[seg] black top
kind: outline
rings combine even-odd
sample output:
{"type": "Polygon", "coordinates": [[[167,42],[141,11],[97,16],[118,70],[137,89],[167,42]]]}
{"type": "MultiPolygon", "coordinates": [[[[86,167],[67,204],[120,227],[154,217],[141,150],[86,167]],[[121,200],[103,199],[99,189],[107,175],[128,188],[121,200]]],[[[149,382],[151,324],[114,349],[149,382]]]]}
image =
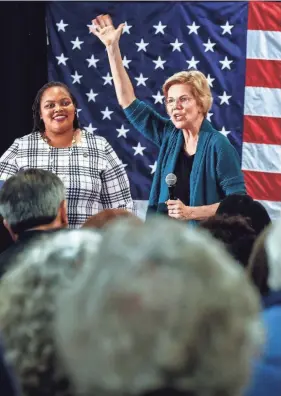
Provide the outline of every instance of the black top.
{"type": "Polygon", "coordinates": [[[174,192],[176,198],[180,199],[185,205],[190,206],[190,176],[194,159],[195,154],[193,155],[188,155],[184,150],[184,148],[182,148],[179,154],[175,168],[174,173],[177,177],[177,181],[174,192]]]}

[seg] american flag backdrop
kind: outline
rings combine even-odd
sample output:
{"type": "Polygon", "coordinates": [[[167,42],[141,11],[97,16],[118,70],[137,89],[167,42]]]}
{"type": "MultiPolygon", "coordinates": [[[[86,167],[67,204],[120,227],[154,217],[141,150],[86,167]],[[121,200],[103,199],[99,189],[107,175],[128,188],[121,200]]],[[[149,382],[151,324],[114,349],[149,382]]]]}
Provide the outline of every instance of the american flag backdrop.
{"type": "Polygon", "coordinates": [[[110,14],[116,27],[122,22],[126,23],[120,42],[123,63],[133,83],[137,97],[150,103],[161,114],[166,115],[161,87],[166,78],[181,70],[198,69],[206,75],[215,100],[208,116],[214,127],[228,137],[240,155],[248,193],[263,204],[274,219],[281,213],[281,5],[276,2],[54,2],[47,5],[48,59],[49,80],[58,80],[67,84],[78,99],[80,123],[89,131],[106,137],[117,153],[124,165],[130,180],[132,196],[142,211],[148,198],[153,174],[157,165],[157,148],[129,124],[117,102],[105,48],[98,38],[89,33],[90,21],[99,14],[110,14]]]}

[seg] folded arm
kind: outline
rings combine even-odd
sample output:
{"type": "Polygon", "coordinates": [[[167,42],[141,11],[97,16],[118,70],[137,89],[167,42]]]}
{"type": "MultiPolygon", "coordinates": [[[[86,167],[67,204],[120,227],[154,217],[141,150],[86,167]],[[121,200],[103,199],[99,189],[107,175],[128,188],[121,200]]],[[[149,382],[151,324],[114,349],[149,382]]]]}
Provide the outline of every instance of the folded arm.
{"type": "MultiPolygon", "coordinates": [[[[216,171],[217,181],[225,197],[232,194],[245,194],[246,191],[243,174],[241,168],[238,153],[228,140],[222,141],[217,155],[216,171]]],[[[206,205],[190,207],[192,206],[186,206],[179,200],[175,201],[167,201],[168,210],[169,216],[175,218],[183,220],[193,220],[200,221],[212,216],[215,215],[220,203],[218,202],[206,205]]]]}
{"type": "Polygon", "coordinates": [[[167,203],[168,213],[170,217],[181,220],[193,220],[200,221],[208,218],[216,214],[217,208],[218,210],[219,203],[216,203],[208,205],[193,207],[184,205],[180,200],[168,200],[167,203]]]}

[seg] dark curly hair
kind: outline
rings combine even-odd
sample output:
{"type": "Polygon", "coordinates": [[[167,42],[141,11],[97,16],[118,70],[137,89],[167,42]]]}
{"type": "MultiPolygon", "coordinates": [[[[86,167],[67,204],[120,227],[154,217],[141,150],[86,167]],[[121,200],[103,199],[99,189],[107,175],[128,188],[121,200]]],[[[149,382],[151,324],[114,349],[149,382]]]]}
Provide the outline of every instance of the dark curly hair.
{"type": "Polygon", "coordinates": [[[256,201],[249,195],[232,194],[223,199],[220,204],[217,210],[216,214],[220,215],[237,216],[239,215],[247,218],[251,226],[255,231],[258,234],[263,231],[263,229],[271,223],[271,220],[264,206],[260,202],[256,201]]]}
{"type": "MultiPolygon", "coordinates": [[[[32,107],[33,115],[33,128],[32,132],[38,131],[40,132],[44,132],[45,130],[45,125],[43,121],[40,117],[40,107],[41,99],[45,91],[49,88],[56,87],[60,87],[66,90],[68,93],[76,109],[78,104],[76,99],[74,95],[73,95],[68,87],[68,86],[63,83],[54,81],[52,81],[47,83],[42,87],[41,87],[36,96],[32,107]]],[[[78,129],[80,128],[79,119],[78,121],[77,111],[75,111],[74,121],[73,122],[73,126],[74,130],[78,129]]]]}
{"type": "Polygon", "coordinates": [[[258,235],[250,224],[249,219],[239,216],[215,215],[200,223],[201,227],[209,231],[213,237],[219,240],[223,243],[230,254],[245,268],[248,266],[248,262],[254,243],[258,235]]]}
{"type": "Polygon", "coordinates": [[[265,247],[265,242],[272,227],[269,226],[264,229],[262,233],[260,233],[254,244],[249,260],[247,271],[250,277],[262,296],[266,296],[270,291],[268,284],[269,271],[269,267],[267,253],[265,247]]]}

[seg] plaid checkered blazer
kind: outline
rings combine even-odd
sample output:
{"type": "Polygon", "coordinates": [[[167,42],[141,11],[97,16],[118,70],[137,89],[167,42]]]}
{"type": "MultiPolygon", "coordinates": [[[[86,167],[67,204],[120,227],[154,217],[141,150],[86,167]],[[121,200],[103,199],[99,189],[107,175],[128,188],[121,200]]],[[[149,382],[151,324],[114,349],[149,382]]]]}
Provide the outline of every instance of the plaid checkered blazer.
{"type": "Polygon", "coordinates": [[[69,227],[74,228],[80,227],[87,218],[106,208],[123,208],[132,211],[133,205],[128,178],[123,166],[117,155],[106,139],[83,130],[80,142],[68,148],[57,148],[49,146],[42,138],[40,132],[35,132],[15,140],[11,147],[0,157],[0,180],[6,180],[20,170],[31,168],[38,168],[53,171],[65,184],[68,207],[69,227]]]}

